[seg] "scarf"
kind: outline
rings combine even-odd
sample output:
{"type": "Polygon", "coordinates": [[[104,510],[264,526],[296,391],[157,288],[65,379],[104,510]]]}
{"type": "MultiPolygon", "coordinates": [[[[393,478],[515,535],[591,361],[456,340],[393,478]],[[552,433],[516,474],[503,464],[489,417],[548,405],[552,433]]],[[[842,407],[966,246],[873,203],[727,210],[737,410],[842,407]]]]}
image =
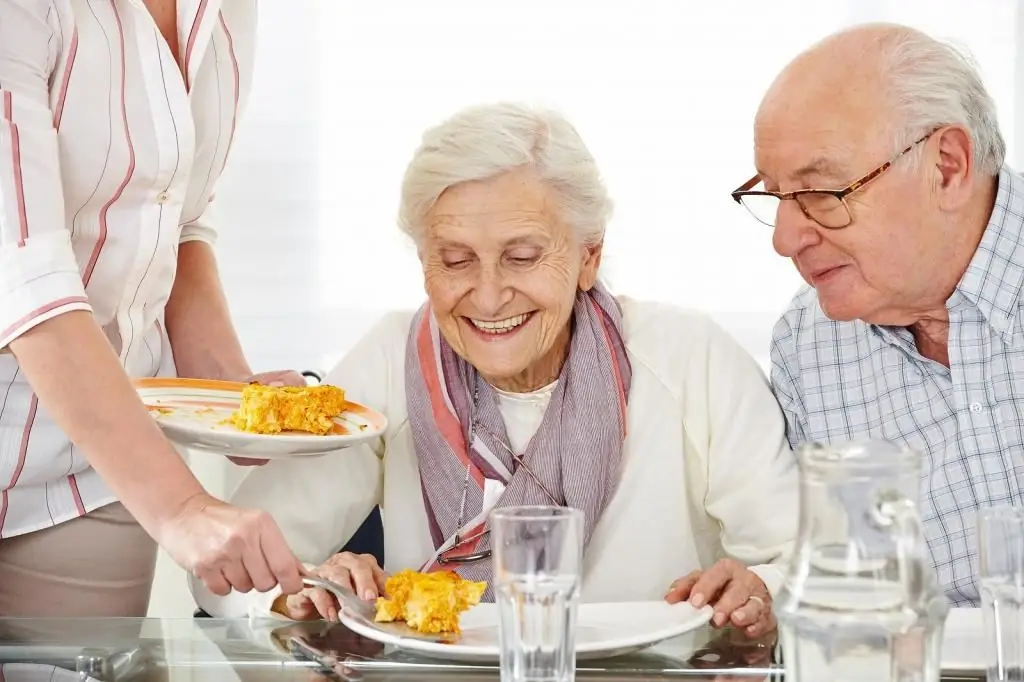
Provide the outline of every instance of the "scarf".
{"type": "MultiPolygon", "coordinates": [[[[487,598],[492,598],[492,560],[440,565],[437,558],[451,548],[458,532],[460,546],[445,555],[449,559],[490,549],[490,533],[484,533],[490,512],[496,508],[529,505],[552,505],[550,497],[501,445],[509,443],[494,389],[440,336],[435,318],[426,303],[414,317],[407,346],[405,373],[408,412],[421,481],[422,495],[436,554],[420,570],[452,569],[468,579],[488,582],[487,598]],[[499,481],[505,488],[491,508],[484,508],[485,479],[499,481]],[[471,429],[474,393],[478,398],[474,416],[479,427],[471,429]]],[[[585,512],[584,548],[618,484],[626,423],[626,409],[632,372],[622,336],[622,316],[617,301],[599,285],[588,292],[579,291],[573,305],[571,346],[539,428],[523,453],[517,453],[561,505],[585,512]]]]}

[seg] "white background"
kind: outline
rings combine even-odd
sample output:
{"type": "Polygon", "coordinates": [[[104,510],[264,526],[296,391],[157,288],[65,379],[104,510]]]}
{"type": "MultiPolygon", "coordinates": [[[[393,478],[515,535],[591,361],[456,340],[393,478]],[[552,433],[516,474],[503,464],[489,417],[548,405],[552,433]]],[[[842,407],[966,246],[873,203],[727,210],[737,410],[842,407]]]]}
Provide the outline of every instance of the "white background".
{"type": "MultiPolygon", "coordinates": [[[[395,225],[400,178],[423,130],[466,105],[509,98],[559,107],[574,123],[598,160],[616,205],[605,248],[605,274],[616,292],[668,301],[710,312],[764,363],[773,322],[800,283],[792,266],[771,251],[770,232],[731,201],[728,193],[752,174],[752,118],[763,91],[789,59],[818,39],[849,24],[875,20],[904,22],[965,46],[975,58],[996,101],[1013,166],[1024,157],[1024,21],[1013,0],[804,0],[687,2],[680,0],[379,0],[263,0],[255,87],[218,195],[224,216],[218,253],[229,301],[250,360],[257,370],[285,367],[328,369],[380,314],[391,308],[417,306],[423,298],[418,262],[395,225]]],[[[155,615],[188,615],[193,608],[180,572],[162,556],[151,611],[155,615]]],[[[214,494],[225,495],[238,475],[217,459],[196,453],[192,464],[214,494]]]]}

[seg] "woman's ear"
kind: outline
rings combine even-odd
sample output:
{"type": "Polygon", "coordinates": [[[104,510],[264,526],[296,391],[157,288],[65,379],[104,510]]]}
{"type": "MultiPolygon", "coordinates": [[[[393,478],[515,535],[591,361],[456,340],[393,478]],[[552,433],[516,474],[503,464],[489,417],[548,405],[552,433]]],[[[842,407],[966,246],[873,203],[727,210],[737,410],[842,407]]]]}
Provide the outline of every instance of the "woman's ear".
{"type": "Polygon", "coordinates": [[[603,241],[592,244],[582,246],[582,258],[578,283],[579,288],[583,291],[589,291],[596,283],[602,255],[603,245],[603,241]]]}

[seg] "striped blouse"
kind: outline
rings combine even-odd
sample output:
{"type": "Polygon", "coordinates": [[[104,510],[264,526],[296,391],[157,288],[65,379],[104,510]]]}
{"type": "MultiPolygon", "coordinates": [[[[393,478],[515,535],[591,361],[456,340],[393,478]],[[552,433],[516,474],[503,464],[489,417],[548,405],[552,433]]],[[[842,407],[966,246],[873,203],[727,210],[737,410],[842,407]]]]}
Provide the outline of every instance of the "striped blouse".
{"type": "MultiPolygon", "coordinates": [[[[175,274],[178,244],[191,240],[214,241],[217,233],[211,215],[213,190],[226,161],[240,109],[251,84],[257,0],[177,0],[181,64],[177,63],[142,0],[0,0],[0,349],[39,323],[71,310],[91,310],[131,377],[174,374],[174,366],[162,319],[175,274]]],[[[12,354],[0,354],[0,538],[38,530],[84,514],[116,499],[86,460],[42,408],[12,354]]]]}

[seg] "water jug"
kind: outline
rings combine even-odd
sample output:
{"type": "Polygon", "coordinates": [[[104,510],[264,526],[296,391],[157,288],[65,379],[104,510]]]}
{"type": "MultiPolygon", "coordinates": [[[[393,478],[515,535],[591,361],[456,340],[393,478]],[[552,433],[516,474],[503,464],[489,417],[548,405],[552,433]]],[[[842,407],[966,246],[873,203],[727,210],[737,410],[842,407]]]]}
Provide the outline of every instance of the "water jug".
{"type": "Polygon", "coordinates": [[[931,560],[922,534],[918,504],[921,476],[921,457],[916,451],[894,443],[880,440],[831,444],[806,444],[796,450],[800,473],[800,516],[797,542],[783,587],[776,598],[776,612],[780,626],[780,640],[787,682],[935,682],[940,679],[940,651],[949,603],[935,583],[931,560]]]}

